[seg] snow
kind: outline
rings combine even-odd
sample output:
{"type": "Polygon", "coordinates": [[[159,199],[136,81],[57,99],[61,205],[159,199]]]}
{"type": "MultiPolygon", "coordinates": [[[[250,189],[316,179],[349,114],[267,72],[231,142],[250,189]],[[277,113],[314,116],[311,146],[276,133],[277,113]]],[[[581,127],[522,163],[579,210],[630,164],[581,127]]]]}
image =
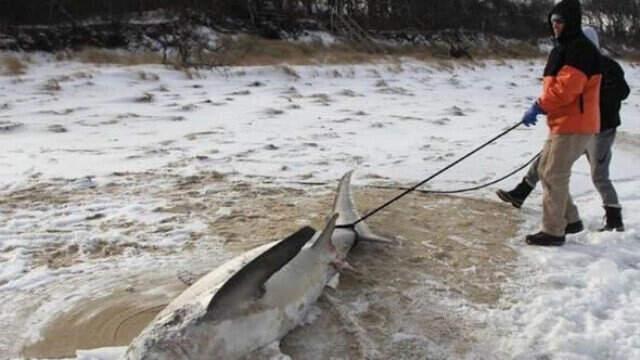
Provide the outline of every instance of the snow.
{"type": "MultiPolygon", "coordinates": [[[[0,76],[0,105],[0,121],[20,123],[24,126],[0,131],[0,197],[22,191],[28,195],[39,184],[46,184],[43,193],[34,193],[32,201],[41,205],[8,210],[0,204],[0,329],[16,327],[20,316],[27,319],[19,335],[11,330],[0,330],[0,351],[17,358],[16,343],[36,337],[54,313],[64,311],[78,299],[91,294],[101,284],[127,282],[127,271],[106,280],[98,275],[114,268],[163,272],[166,258],[140,255],[130,247],[119,260],[90,261],[89,255],[106,245],[133,241],[171,251],[187,244],[192,232],[206,229],[207,219],[188,218],[181,228],[149,233],[132,225],[91,232],[82,225],[87,218],[96,214],[113,224],[135,223],[160,229],[169,212],[153,210],[170,206],[172,201],[143,195],[141,187],[162,193],[163,182],[152,179],[142,185],[126,179],[131,192],[127,198],[81,197],[82,191],[114,182],[114,177],[157,169],[186,177],[212,170],[236,179],[271,179],[274,183],[333,182],[350,169],[357,168],[355,184],[367,184],[381,177],[399,183],[416,183],[517,122],[523,112],[539,93],[543,61],[486,61],[478,64],[424,63],[406,59],[400,62],[358,65],[229,68],[198,72],[195,77],[159,66],[99,66],[70,62],[58,62],[44,56],[33,59],[25,76],[0,76]],[[34,262],[35,253],[53,246],[78,246],[82,262],[58,270],[34,262]],[[37,198],[47,194],[46,185],[79,197],[69,206],[37,198]],[[42,286],[74,277],[77,281],[54,294],[44,293],[42,286]],[[66,133],[48,130],[54,123],[67,129],[66,133]],[[47,85],[54,78],[60,86],[59,91],[47,85]],[[36,297],[27,310],[20,302],[36,297]]],[[[477,337],[500,358],[532,359],[545,356],[561,359],[640,359],[640,197],[638,193],[640,142],[640,91],[634,88],[622,111],[622,122],[611,171],[623,206],[626,233],[585,232],[569,236],[566,246],[550,249],[525,246],[523,236],[537,230],[541,216],[541,190],[535,191],[524,207],[521,235],[509,241],[520,254],[518,276],[509,280],[498,308],[462,307],[467,316],[489,319],[490,328],[477,330],[477,337]]],[[[540,150],[547,131],[542,120],[536,128],[519,128],[425,186],[437,189],[454,189],[487,182],[519,166],[540,150]]],[[[581,158],[574,167],[571,190],[587,229],[596,229],[602,222],[601,202],[590,181],[587,163],[581,158]]],[[[630,85],[640,82],[640,70],[635,64],[623,63],[630,85]]],[[[119,350],[108,349],[91,353],[78,352],[78,358],[103,359],[119,350]]],[[[494,187],[467,195],[496,201],[494,187]]],[[[414,338],[412,333],[393,334],[397,342],[414,338]]],[[[221,207],[215,216],[230,216],[233,207],[221,207]]],[[[520,174],[500,185],[506,189],[518,182],[520,174]]],[[[451,238],[455,242],[471,243],[471,239],[451,238]]],[[[215,192],[215,188],[202,188],[203,193],[215,192]]]]}
{"type": "Polygon", "coordinates": [[[77,351],[77,360],[104,360],[117,359],[124,355],[127,347],[107,347],[103,348],[100,348],[88,350],[81,350],[77,351]]]}

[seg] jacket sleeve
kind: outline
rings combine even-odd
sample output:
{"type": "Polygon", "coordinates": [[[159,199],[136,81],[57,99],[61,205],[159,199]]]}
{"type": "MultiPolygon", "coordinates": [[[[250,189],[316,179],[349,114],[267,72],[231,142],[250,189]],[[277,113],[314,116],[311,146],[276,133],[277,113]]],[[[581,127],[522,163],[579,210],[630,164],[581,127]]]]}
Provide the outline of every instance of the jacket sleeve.
{"type": "Polygon", "coordinates": [[[630,93],[630,89],[624,77],[624,72],[621,66],[617,63],[615,63],[616,67],[616,82],[617,94],[620,101],[624,100],[628,97],[630,93]]]}
{"type": "Polygon", "coordinates": [[[587,76],[581,71],[576,68],[569,65],[563,65],[555,77],[545,77],[544,91],[538,101],[541,108],[547,113],[552,113],[556,110],[573,102],[583,93],[586,84],[588,80],[587,76]]]}

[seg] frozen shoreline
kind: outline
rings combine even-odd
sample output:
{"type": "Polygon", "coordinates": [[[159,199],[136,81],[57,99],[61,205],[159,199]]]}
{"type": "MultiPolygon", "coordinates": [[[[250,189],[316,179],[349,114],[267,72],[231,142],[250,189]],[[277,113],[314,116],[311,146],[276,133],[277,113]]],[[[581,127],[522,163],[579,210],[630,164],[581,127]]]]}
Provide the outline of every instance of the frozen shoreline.
{"type": "MultiPolygon", "coordinates": [[[[46,322],[76,300],[93,294],[92,284],[117,287],[129,272],[171,264],[172,252],[203,247],[220,261],[235,252],[324,217],[335,180],[348,170],[357,168],[355,184],[414,184],[516,122],[524,109],[539,92],[540,61],[490,61],[474,64],[401,62],[390,64],[229,68],[222,72],[204,72],[192,80],[183,73],[156,66],[101,66],[36,59],[24,76],[0,76],[0,125],[0,142],[0,294],[3,304],[0,320],[7,332],[0,332],[0,352],[17,356],[19,346],[12,326],[23,326],[29,338],[37,337],[46,322]],[[52,300],[46,284],[84,278],[70,293],[52,300]],[[297,207],[312,194],[323,199],[308,213],[297,207]],[[268,221],[249,204],[259,198],[261,207],[273,209],[268,221]],[[236,229],[262,227],[261,236],[249,239],[236,229]],[[100,279],[101,272],[125,268],[120,278],[100,279]],[[21,308],[23,295],[36,300],[21,308]],[[310,190],[306,183],[326,184],[310,190]],[[289,230],[281,226],[296,218],[289,230]],[[15,315],[29,317],[23,324],[15,315]]],[[[624,208],[627,232],[602,234],[589,231],[571,237],[562,249],[541,249],[524,246],[521,235],[537,229],[540,216],[540,190],[536,190],[521,213],[501,204],[492,204],[513,221],[524,218],[518,234],[497,239],[518,253],[517,272],[503,281],[503,300],[491,310],[455,306],[461,318],[485,324],[486,328],[471,328],[472,336],[489,348],[466,349],[480,354],[493,348],[504,358],[531,358],[546,354],[588,359],[640,357],[640,280],[640,199],[637,195],[640,173],[636,165],[640,151],[640,93],[636,88],[623,106],[622,121],[611,170],[624,208]]],[[[538,151],[547,132],[543,123],[532,129],[520,128],[427,185],[438,189],[454,189],[483,183],[518,167],[538,151]]],[[[602,214],[599,197],[591,185],[586,161],[580,159],[574,169],[571,188],[588,229],[598,228],[602,214]]],[[[439,253],[452,254],[449,243],[474,243],[468,234],[437,244],[428,259],[436,261],[439,253]]],[[[434,235],[427,218],[413,224],[428,243],[434,235]]],[[[466,195],[469,202],[474,198],[495,201],[495,187],[466,195]]],[[[639,67],[624,63],[627,78],[632,86],[640,77],[639,67]]],[[[476,214],[467,230],[483,229],[482,214],[476,214]]],[[[426,203],[424,211],[444,211],[448,205],[426,203]]],[[[507,188],[518,182],[520,174],[500,185],[507,188]]],[[[395,340],[413,339],[413,333],[399,333],[395,340]]],[[[425,341],[426,348],[435,349],[437,345],[425,341]]],[[[444,271],[434,281],[447,278],[444,271]]]]}

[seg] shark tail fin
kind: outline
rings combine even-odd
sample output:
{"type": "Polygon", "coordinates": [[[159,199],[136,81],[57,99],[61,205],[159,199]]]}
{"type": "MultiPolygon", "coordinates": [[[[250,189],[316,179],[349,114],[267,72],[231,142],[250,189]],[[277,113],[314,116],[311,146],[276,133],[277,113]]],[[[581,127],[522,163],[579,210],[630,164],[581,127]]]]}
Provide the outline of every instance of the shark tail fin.
{"type": "MultiPolygon", "coordinates": [[[[338,186],[338,190],[334,202],[334,212],[338,212],[340,215],[337,221],[339,226],[344,226],[351,227],[352,224],[361,219],[361,217],[357,210],[351,189],[351,178],[354,170],[352,170],[343,175],[338,186]]],[[[395,243],[396,241],[374,233],[364,221],[357,223],[353,229],[356,232],[358,241],[386,243],[395,243]]]]}
{"type": "Polygon", "coordinates": [[[371,242],[383,243],[390,244],[396,243],[395,239],[388,238],[384,236],[374,233],[365,222],[361,222],[356,224],[354,229],[357,235],[358,241],[371,242]]]}

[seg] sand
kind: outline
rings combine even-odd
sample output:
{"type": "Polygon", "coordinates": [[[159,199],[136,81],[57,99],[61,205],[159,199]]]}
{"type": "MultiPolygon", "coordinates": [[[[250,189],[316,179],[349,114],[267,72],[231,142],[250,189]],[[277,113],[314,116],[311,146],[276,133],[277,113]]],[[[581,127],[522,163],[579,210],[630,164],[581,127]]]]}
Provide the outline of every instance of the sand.
{"type": "MultiPolygon", "coordinates": [[[[361,243],[351,251],[349,260],[356,270],[343,272],[337,289],[328,288],[318,303],[318,311],[313,321],[291,332],[281,343],[281,350],[295,359],[358,358],[439,358],[454,354],[462,356],[472,350],[476,340],[473,330],[486,326],[481,321],[465,318],[458,310],[461,304],[487,308],[495,306],[501,295],[501,287],[512,273],[516,254],[510,245],[518,227],[518,213],[510,207],[490,201],[469,198],[413,193],[368,220],[375,232],[395,240],[393,244],[361,243]]],[[[190,183],[182,182],[171,191],[163,190],[163,195],[172,199],[173,209],[163,209],[180,214],[194,211],[214,219],[207,230],[222,236],[225,250],[234,255],[265,242],[285,236],[306,223],[319,228],[330,211],[334,193],[331,185],[298,188],[259,186],[250,183],[226,181],[222,178],[205,176],[190,183]],[[219,184],[219,191],[205,202],[183,195],[191,188],[201,186],[203,182],[219,184]],[[224,206],[232,209],[227,215],[219,216],[218,209],[224,206]]],[[[150,274],[134,287],[111,289],[80,302],[56,316],[43,331],[39,340],[24,345],[22,353],[25,357],[53,358],[74,356],[76,350],[128,344],[169,301],[188,286],[178,278],[156,277],[150,274]]],[[[355,188],[356,203],[363,213],[397,194],[398,190],[355,188]]],[[[69,266],[76,259],[71,253],[64,261],[48,261],[57,266],[69,266]]],[[[122,252],[113,251],[99,256],[121,256],[122,252]]],[[[204,274],[203,269],[196,268],[194,278],[204,274]]],[[[50,196],[60,198],[64,196],[50,192],[50,196]]],[[[188,246],[183,256],[189,257],[188,246]]],[[[154,251],[151,247],[141,251],[154,251]]]]}

